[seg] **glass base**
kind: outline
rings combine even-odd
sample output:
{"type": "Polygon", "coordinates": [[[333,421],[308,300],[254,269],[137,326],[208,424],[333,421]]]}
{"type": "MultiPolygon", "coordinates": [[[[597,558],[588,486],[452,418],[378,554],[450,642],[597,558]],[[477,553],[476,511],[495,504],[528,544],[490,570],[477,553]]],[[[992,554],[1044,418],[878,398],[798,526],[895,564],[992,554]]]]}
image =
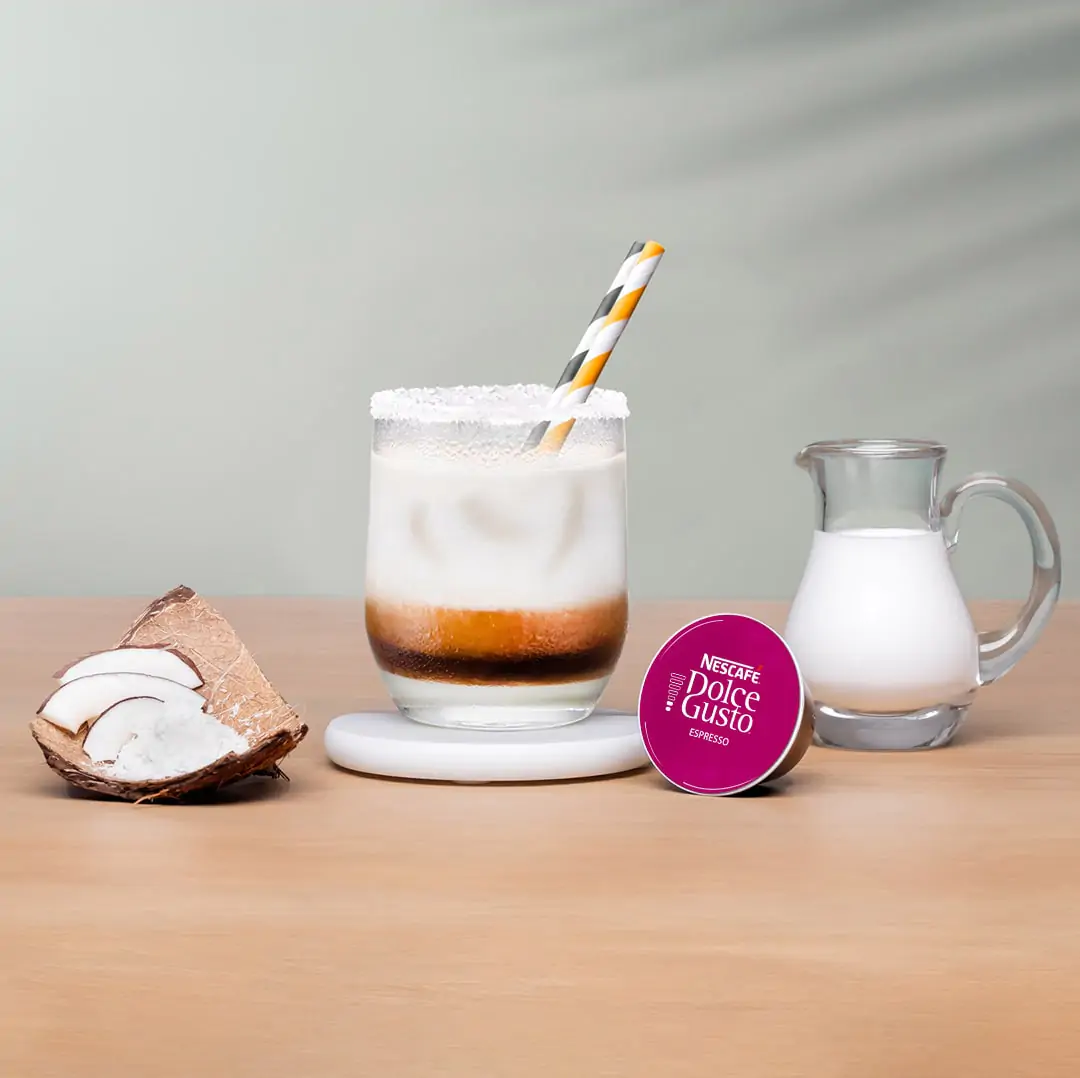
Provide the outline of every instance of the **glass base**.
{"type": "Polygon", "coordinates": [[[381,675],[394,703],[402,714],[415,721],[436,727],[498,731],[529,730],[566,726],[587,718],[595,709],[609,678],[605,677],[577,682],[547,685],[467,685],[407,678],[381,671],[381,675]]]}
{"type": "Polygon", "coordinates": [[[906,713],[863,713],[846,710],[815,702],[812,706],[815,724],[814,743],[822,747],[869,751],[908,751],[937,748],[949,743],[963,722],[970,704],[941,704],[906,713]]]}

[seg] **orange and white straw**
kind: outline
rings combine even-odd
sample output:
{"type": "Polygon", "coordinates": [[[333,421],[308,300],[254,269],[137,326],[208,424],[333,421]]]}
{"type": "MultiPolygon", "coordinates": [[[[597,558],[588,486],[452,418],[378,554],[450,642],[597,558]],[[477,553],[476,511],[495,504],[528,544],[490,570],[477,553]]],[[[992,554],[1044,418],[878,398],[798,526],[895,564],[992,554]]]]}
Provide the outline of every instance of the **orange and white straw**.
{"type": "MultiPolygon", "coordinates": [[[[560,385],[553,396],[552,405],[561,410],[570,409],[587,399],[634,312],[664,252],[664,248],[654,241],[648,241],[643,246],[629,270],[618,297],[596,332],[585,356],[569,383],[560,385]]],[[[558,452],[566,441],[574,422],[573,418],[546,427],[536,447],[542,452],[558,452]]]]}
{"type": "MultiPolygon", "coordinates": [[[[549,412],[557,412],[587,356],[592,345],[619,297],[628,278],[645,246],[644,242],[636,241],[630,248],[609,288],[600,302],[590,322],[556,385],[547,407],[549,412]]],[[[541,441],[549,426],[548,421],[542,421],[533,428],[525,444],[525,449],[535,448],[541,441]]]]}

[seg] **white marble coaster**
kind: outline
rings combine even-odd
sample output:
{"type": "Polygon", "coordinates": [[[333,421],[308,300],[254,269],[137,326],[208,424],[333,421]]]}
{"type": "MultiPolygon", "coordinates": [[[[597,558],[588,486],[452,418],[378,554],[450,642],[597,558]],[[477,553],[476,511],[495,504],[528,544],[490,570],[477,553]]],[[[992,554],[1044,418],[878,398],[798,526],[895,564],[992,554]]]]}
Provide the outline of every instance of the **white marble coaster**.
{"type": "Polygon", "coordinates": [[[589,717],[571,725],[550,729],[515,731],[493,731],[448,729],[420,724],[395,711],[363,712],[343,715],[332,720],[326,729],[324,743],[329,758],[341,767],[373,775],[467,783],[539,781],[602,776],[631,771],[648,763],[636,715],[610,710],[597,710],[589,717]]]}

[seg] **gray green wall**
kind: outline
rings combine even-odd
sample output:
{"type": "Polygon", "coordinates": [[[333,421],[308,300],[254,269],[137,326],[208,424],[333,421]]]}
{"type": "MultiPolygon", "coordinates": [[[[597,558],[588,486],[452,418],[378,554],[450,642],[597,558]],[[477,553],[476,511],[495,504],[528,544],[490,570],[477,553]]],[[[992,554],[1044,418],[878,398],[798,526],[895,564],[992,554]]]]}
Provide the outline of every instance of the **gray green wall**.
{"type": "MultiPolygon", "coordinates": [[[[1080,550],[1080,4],[780,1],[711,3],[472,0],[433,2],[143,2],[7,0],[0,16],[0,593],[156,593],[182,581],[208,593],[358,594],[362,587],[369,393],[393,385],[554,379],[631,239],[657,238],[669,251],[604,378],[631,398],[632,585],[638,597],[786,597],[797,584],[811,529],[810,485],[790,461],[805,441],[832,436],[927,436],[950,443],[949,481],[978,468],[1020,475],[1043,494],[1060,523],[1068,571],[1080,550]]],[[[1025,537],[1005,507],[973,507],[956,563],[969,596],[1008,597],[1027,588],[1025,537]]]]}

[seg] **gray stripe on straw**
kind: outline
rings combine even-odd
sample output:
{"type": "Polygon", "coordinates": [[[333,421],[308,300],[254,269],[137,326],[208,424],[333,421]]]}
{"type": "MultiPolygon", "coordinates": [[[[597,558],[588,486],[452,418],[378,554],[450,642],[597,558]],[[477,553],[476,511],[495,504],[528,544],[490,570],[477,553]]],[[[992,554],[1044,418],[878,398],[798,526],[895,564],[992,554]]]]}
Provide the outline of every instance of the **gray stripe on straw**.
{"type": "Polygon", "coordinates": [[[588,353],[588,348],[575,356],[570,360],[555,388],[557,389],[571,382],[577,374],[582,364],[588,353]]]}
{"type": "Polygon", "coordinates": [[[549,422],[545,420],[537,424],[530,433],[523,446],[524,450],[536,448],[542,440],[549,426],[549,422]]]}

